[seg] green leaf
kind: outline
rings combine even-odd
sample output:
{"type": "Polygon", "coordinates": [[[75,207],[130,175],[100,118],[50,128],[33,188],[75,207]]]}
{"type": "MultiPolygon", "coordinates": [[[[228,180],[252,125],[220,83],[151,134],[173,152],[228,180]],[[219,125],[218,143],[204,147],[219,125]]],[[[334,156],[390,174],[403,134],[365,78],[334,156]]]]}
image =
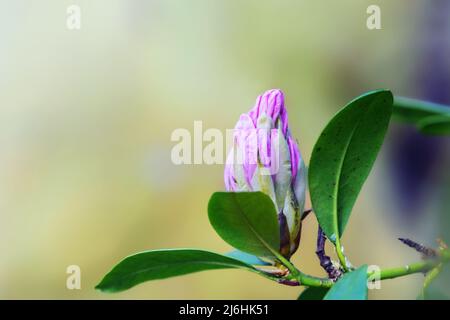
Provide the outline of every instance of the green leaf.
{"type": "Polygon", "coordinates": [[[344,274],[344,276],[335,283],[325,296],[323,300],[367,300],[368,296],[367,281],[367,265],[364,265],[354,271],[344,274]]]}
{"type": "Polygon", "coordinates": [[[323,300],[323,299],[329,290],[329,288],[315,287],[308,287],[300,294],[297,300],[323,300]]]}
{"type": "Polygon", "coordinates": [[[268,266],[272,264],[268,262],[263,260],[258,257],[239,250],[235,250],[225,254],[225,255],[251,265],[268,266]]]}
{"type": "Polygon", "coordinates": [[[258,256],[275,257],[280,247],[280,242],[279,229],[277,215],[273,202],[268,196],[261,192],[216,192],[211,196],[208,206],[208,213],[210,222],[218,234],[229,244],[239,250],[258,256]]]}
{"type": "Polygon", "coordinates": [[[144,282],[152,280],[162,279],[207,270],[237,268],[245,269],[262,274],[262,273],[250,265],[230,257],[207,251],[195,249],[170,249],[166,250],[157,250],[138,253],[127,257],[115,266],[102,280],[95,288],[104,292],[117,292],[125,290],[144,282]]]}
{"type": "Polygon", "coordinates": [[[438,115],[430,116],[418,121],[417,125],[420,131],[425,134],[432,135],[450,135],[450,114],[446,115],[438,115]]]}
{"type": "Polygon", "coordinates": [[[394,119],[404,122],[408,123],[415,124],[421,120],[430,116],[437,115],[450,114],[450,109],[446,106],[434,103],[407,98],[401,97],[395,97],[394,101],[394,105],[393,112],[394,119]]]}
{"type": "Polygon", "coordinates": [[[312,204],[319,223],[327,237],[333,242],[342,235],[357,197],[373,165],[384,139],[392,112],[392,95],[390,91],[380,90],[367,93],[355,99],[335,115],[322,132],[313,149],[309,169],[309,184],[312,204]]]}

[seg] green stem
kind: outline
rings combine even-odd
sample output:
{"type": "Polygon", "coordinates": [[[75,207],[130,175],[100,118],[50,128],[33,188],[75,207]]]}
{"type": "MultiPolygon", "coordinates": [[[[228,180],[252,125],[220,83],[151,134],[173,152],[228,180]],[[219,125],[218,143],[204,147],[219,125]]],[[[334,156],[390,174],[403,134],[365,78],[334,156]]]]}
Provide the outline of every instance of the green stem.
{"type": "Polygon", "coordinates": [[[450,253],[446,252],[441,252],[441,256],[436,258],[426,260],[400,267],[393,268],[381,270],[380,280],[391,279],[417,273],[425,273],[438,266],[443,263],[450,262],[450,253]]]}
{"type": "Polygon", "coordinates": [[[328,288],[333,285],[333,281],[329,279],[325,279],[308,275],[304,273],[299,270],[287,259],[279,253],[275,251],[274,253],[277,258],[290,272],[292,278],[298,281],[300,285],[314,287],[324,287],[328,288]]]}
{"type": "Polygon", "coordinates": [[[347,272],[349,271],[349,267],[348,269],[346,258],[343,252],[339,237],[336,238],[335,246],[337,255],[340,263],[345,272],[347,272]]]}
{"type": "Polygon", "coordinates": [[[424,281],[424,285],[423,288],[426,289],[431,283],[440,273],[442,270],[442,263],[440,264],[428,272],[427,276],[424,281]]]}
{"type": "Polygon", "coordinates": [[[412,274],[419,273],[425,273],[430,270],[438,264],[438,261],[426,260],[428,261],[423,261],[399,267],[392,268],[381,270],[380,277],[381,280],[392,279],[412,274]]]}
{"type": "MultiPolygon", "coordinates": [[[[446,252],[439,257],[418,262],[400,267],[391,268],[385,269],[380,271],[380,280],[392,279],[418,273],[426,273],[431,270],[439,266],[443,263],[450,261],[450,253],[446,252]]],[[[281,261],[284,265],[286,265],[290,271],[292,266],[296,271],[292,273],[293,277],[300,283],[300,285],[312,287],[321,287],[328,288],[332,287],[334,283],[332,280],[328,279],[319,278],[307,275],[298,270],[288,261],[284,258],[285,262],[281,261]]],[[[373,275],[374,271],[367,274],[369,276],[373,275]]]]}

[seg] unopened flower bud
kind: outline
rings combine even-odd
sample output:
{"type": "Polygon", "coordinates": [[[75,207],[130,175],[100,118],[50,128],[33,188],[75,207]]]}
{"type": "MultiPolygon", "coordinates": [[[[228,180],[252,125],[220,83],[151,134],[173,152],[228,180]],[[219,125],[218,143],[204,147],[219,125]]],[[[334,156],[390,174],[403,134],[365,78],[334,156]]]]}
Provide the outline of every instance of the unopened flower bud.
{"type": "Polygon", "coordinates": [[[273,89],[258,97],[255,105],[249,112],[241,115],[234,129],[233,136],[233,146],[228,156],[224,174],[226,189],[233,192],[246,191],[261,191],[268,195],[274,203],[277,211],[280,229],[280,251],[284,256],[289,258],[298,248],[301,230],[301,216],[304,209],[306,182],[306,170],[297,143],[292,137],[289,130],[287,113],[284,102],[284,96],[281,90],[273,89]]]}

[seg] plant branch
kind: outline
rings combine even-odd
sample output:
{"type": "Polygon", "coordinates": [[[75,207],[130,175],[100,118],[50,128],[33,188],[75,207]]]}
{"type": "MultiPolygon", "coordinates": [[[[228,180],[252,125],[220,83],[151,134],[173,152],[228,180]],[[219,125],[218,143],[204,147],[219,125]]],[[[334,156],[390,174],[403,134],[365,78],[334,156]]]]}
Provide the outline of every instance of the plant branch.
{"type": "MultiPolygon", "coordinates": [[[[325,287],[329,288],[333,285],[333,281],[329,279],[324,279],[312,276],[305,274],[299,270],[287,259],[277,252],[274,252],[277,258],[289,271],[291,275],[298,283],[298,285],[308,286],[315,287],[325,287]]],[[[289,281],[287,284],[291,285],[291,282],[289,281]]]]}
{"type": "Polygon", "coordinates": [[[331,259],[325,252],[325,247],[326,237],[320,226],[318,228],[317,245],[316,254],[319,259],[320,263],[322,267],[327,273],[330,279],[331,279],[335,282],[342,274],[341,270],[335,267],[331,259]]]}
{"type": "Polygon", "coordinates": [[[429,271],[426,276],[423,284],[422,291],[422,297],[425,298],[426,296],[426,291],[427,289],[434,280],[440,273],[442,270],[442,263],[437,266],[429,271]]]}
{"type": "MultiPolygon", "coordinates": [[[[387,280],[414,274],[421,273],[425,274],[430,271],[440,266],[444,263],[450,262],[450,251],[446,250],[441,250],[437,256],[422,261],[399,267],[384,269],[380,271],[380,280],[387,280]]],[[[291,278],[285,280],[287,281],[279,280],[278,282],[289,285],[298,285],[312,287],[318,287],[329,288],[334,285],[334,281],[331,279],[325,279],[312,276],[303,273],[292,265],[293,264],[285,259],[283,263],[290,271],[292,268],[296,271],[291,274],[291,278]]],[[[375,271],[373,271],[368,273],[368,277],[373,276],[375,271]]]]}
{"type": "Polygon", "coordinates": [[[346,258],[343,252],[343,249],[341,245],[339,237],[337,237],[335,243],[336,252],[341,266],[345,272],[349,272],[349,267],[348,269],[346,258]]]}
{"type": "MultiPolygon", "coordinates": [[[[381,270],[380,277],[381,280],[392,279],[412,274],[419,273],[427,273],[427,272],[443,263],[450,262],[450,253],[447,251],[442,251],[439,256],[422,261],[400,267],[392,268],[381,270]]],[[[373,271],[369,275],[373,275],[373,271]]]]}
{"type": "Polygon", "coordinates": [[[419,273],[425,273],[430,270],[441,262],[439,260],[433,261],[435,260],[426,260],[428,261],[423,261],[407,265],[400,267],[390,268],[381,270],[380,277],[381,280],[392,279],[412,274],[419,273]]]}

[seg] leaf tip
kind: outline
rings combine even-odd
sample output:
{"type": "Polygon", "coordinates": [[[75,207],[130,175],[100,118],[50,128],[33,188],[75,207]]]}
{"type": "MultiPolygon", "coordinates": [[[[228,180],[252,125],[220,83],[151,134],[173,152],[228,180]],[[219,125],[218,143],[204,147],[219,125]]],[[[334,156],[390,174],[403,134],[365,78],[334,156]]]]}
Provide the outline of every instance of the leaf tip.
{"type": "Polygon", "coordinates": [[[103,293],[111,293],[116,292],[119,290],[115,290],[113,286],[108,285],[107,281],[105,281],[107,274],[94,288],[94,289],[103,293]]]}

